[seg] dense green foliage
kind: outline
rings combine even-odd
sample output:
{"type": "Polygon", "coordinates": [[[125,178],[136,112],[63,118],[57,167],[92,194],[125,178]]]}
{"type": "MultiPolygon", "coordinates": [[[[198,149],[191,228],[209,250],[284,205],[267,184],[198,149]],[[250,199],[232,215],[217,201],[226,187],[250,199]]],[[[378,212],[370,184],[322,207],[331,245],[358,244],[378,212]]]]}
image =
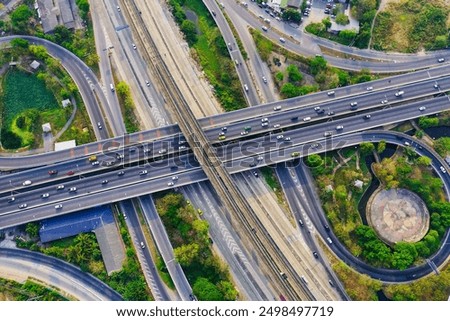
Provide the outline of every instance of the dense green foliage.
{"type": "Polygon", "coordinates": [[[345,25],[349,24],[349,20],[348,16],[343,13],[338,13],[336,16],[335,20],[337,24],[344,25],[345,25]]]}
{"type": "Polygon", "coordinates": [[[450,137],[441,137],[434,142],[434,149],[443,157],[444,157],[448,154],[450,154],[450,137]]]}
{"type": "Polygon", "coordinates": [[[129,86],[123,80],[116,85],[116,90],[120,105],[122,110],[122,114],[124,117],[125,126],[127,133],[131,133],[136,132],[140,130],[139,123],[135,114],[135,106],[131,94],[129,86]]]}
{"type": "MultiPolygon", "coordinates": [[[[306,158],[306,164],[311,167],[313,174],[317,180],[323,205],[335,233],[354,255],[359,256],[371,265],[404,270],[419,260],[427,257],[436,251],[439,247],[440,241],[445,232],[450,226],[450,203],[446,202],[443,193],[441,179],[434,177],[428,168],[431,160],[427,157],[418,156],[413,150],[404,149],[407,157],[400,156],[389,158],[384,158],[381,163],[373,163],[373,170],[385,188],[394,188],[399,187],[408,189],[418,194],[425,202],[431,215],[430,230],[421,241],[414,243],[407,243],[401,242],[392,247],[381,241],[371,227],[363,225],[356,206],[363,192],[354,187],[353,182],[358,179],[368,183],[368,176],[355,168],[356,164],[353,159],[343,168],[339,168],[333,175],[333,167],[337,165],[332,161],[324,161],[328,158],[317,155],[311,155],[306,158]]],[[[376,150],[374,145],[370,143],[363,143],[358,150],[361,155],[367,154],[376,150]]],[[[379,143],[377,149],[383,152],[386,143],[379,143]]],[[[348,149],[341,154],[354,153],[354,149],[348,149]]],[[[364,160],[359,166],[363,167],[364,160]]]]}
{"type": "Polygon", "coordinates": [[[182,195],[177,193],[168,193],[156,199],[156,207],[167,231],[171,242],[174,248],[175,259],[182,265],[185,273],[193,288],[193,291],[199,300],[211,301],[212,300],[235,300],[238,293],[229,281],[230,277],[227,269],[221,262],[218,257],[213,254],[210,247],[210,241],[208,232],[209,228],[208,222],[199,218],[194,208],[184,200],[182,195]]]}
{"type": "Polygon", "coordinates": [[[234,63],[231,59],[225,42],[216,25],[214,20],[201,0],[169,0],[168,2],[175,20],[179,26],[191,48],[192,55],[198,61],[212,86],[214,87],[215,93],[224,109],[228,111],[239,109],[246,106],[246,102],[244,98],[242,88],[236,72],[234,63]],[[184,8],[191,10],[198,16],[197,25],[193,22],[186,19],[184,8]]]}
{"type": "Polygon", "coordinates": [[[30,26],[29,21],[33,14],[29,7],[25,4],[21,4],[13,11],[10,13],[11,22],[14,32],[21,34],[26,32],[29,27],[30,26]]]}
{"type": "Polygon", "coordinates": [[[54,290],[46,287],[42,285],[29,280],[22,284],[11,280],[7,280],[0,277],[0,294],[6,295],[7,300],[20,301],[65,301],[66,299],[61,295],[54,290]]]}
{"type": "Polygon", "coordinates": [[[298,10],[287,8],[289,9],[287,9],[283,11],[281,16],[284,21],[292,22],[296,23],[300,23],[302,19],[300,11],[298,10]]]}

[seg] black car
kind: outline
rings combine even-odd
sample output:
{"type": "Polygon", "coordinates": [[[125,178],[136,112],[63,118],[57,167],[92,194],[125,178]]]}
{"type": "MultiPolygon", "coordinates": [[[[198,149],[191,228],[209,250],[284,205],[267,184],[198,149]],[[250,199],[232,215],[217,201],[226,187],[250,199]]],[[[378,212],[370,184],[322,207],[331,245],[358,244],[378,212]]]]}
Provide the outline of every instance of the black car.
{"type": "Polygon", "coordinates": [[[318,254],[315,250],[313,253],[313,255],[317,260],[319,258],[318,254]]]}

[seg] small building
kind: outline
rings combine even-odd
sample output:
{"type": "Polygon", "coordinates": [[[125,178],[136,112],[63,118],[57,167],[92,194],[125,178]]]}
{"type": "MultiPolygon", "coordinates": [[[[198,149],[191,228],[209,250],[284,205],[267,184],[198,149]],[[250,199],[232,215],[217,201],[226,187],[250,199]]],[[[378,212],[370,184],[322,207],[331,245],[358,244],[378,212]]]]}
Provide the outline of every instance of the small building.
{"type": "Polygon", "coordinates": [[[42,129],[44,133],[48,133],[51,132],[51,127],[50,123],[46,123],[42,125],[42,129]]]}
{"type": "Polygon", "coordinates": [[[32,63],[30,63],[30,67],[34,70],[38,69],[40,65],[40,63],[35,60],[34,59],[32,63]]]}
{"type": "Polygon", "coordinates": [[[286,6],[286,8],[294,9],[298,9],[297,10],[300,8],[302,1],[302,0],[288,0],[286,6]]]}
{"type": "Polygon", "coordinates": [[[364,185],[363,181],[359,180],[355,180],[354,184],[353,184],[356,188],[361,189],[363,188],[363,183],[364,185]]]}
{"type": "Polygon", "coordinates": [[[55,143],[55,147],[54,150],[57,151],[68,149],[76,147],[76,141],[74,140],[69,140],[71,141],[67,141],[55,143]]]}
{"type": "Polygon", "coordinates": [[[70,99],[64,99],[66,100],[62,100],[62,104],[63,108],[67,108],[66,107],[71,105],[71,103],[70,99]]]}

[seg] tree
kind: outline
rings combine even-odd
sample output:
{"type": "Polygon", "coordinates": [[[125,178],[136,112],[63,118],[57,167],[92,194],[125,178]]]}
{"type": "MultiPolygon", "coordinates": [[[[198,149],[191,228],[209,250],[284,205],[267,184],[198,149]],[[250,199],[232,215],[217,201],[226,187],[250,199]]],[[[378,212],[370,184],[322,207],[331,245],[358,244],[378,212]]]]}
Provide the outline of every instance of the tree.
{"type": "Polygon", "coordinates": [[[222,294],[216,286],[207,279],[203,277],[198,277],[193,286],[193,292],[200,301],[222,301],[224,298],[222,294]]]}
{"type": "Polygon", "coordinates": [[[37,223],[27,223],[25,229],[26,233],[31,237],[29,238],[37,238],[39,235],[39,224],[37,223]]]}
{"type": "Polygon", "coordinates": [[[291,83],[286,83],[281,87],[280,92],[284,97],[289,98],[295,97],[298,96],[298,87],[291,83]]]}
{"type": "Polygon", "coordinates": [[[332,26],[332,23],[329,17],[325,17],[327,18],[322,19],[322,23],[325,27],[326,31],[327,30],[332,26]]]}
{"type": "Polygon", "coordinates": [[[310,154],[312,155],[308,155],[306,158],[305,164],[310,167],[313,168],[315,168],[323,165],[324,162],[322,158],[319,154],[310,154]]]}
{"type": "Polygon", "coordinates": [[[289,8],[289,9],[284,10],[282,14],[282,19],[286,21],[297,23],[300,23],[302,19],[301,16],[300,12],[298,10],[292,9],[289,8]]]}
{"type": "Polygon", "coordinates": [[[28,6],[24,4],[22,4],[17,7],[10,15],[12,25],[14,29],[19,32],[23,32],[27,29],[28,25],[28,21],[31,16],[32,18],[32,13],[28,6]]]}
{"type": "Polygon", "coordinates": [[[434,146],[435,150],[442,156],[445,157],[448,152],[450,152],[450,137],[441,137],[435,141],[434,146]]]}
{"type": "Polygon", "coordinates": [[[25,118],[26,117],[22,115],[18,117],[17,117],[16,121],[14,122],[16,122],[16,126],[20,129],[24,130],[26,126],[25,118]]]}
{"type": "Polygon", "coordinates": [[[21,147],[22,141],[20,137],[21,136],[19,136],[13,132],[5,128],[1,128],[1,143],[4,149],[16,149],[21,147]]]}
{"type": "Polygon", "coordinates": [[[289,65],[286,69],[288,73],[288,77],[289,81],[293,83],[297,83],[301,81],[303,77],[298,68],[296,65],[289,65]]]}
{"type": "Polygon", "coordinates": [[[383,140],[379,142],[377,148],[377,150],[378,154],[379,154],[383,153],[386,147],[386,141],[383,140]]]}
{"type": "Polygon", "coordinates": [[[217,287],[222,294],[225,301],[235,301],[238,295],[238,291],[237,291],[232,283],[228,281],[220,281],[217,285],[217,287]]]}
{"type": "MultiPolygon", "coordinates": [[[[348,44],[349,44],[354,40],[357,35],[357,32],[353,29],[349,30],[341,30],[339,33],[338,37],[343,41],[348,44]]],[[[363,75],[366,76],[368,75],[363,75]]],[[[370,81],[370,78],[369,79],[370,81]]]]}
{"type": "Polygon", "coordinates": [[[29,48],[30,52],[37,58],[41,60],[44,60],[48,57],[48,53],[45,47],[40,45],[30,45],[29,48]]]}
{"type": "Polygon", "coordinates": [[[439,119],[436,117],[420,117],[418,122],[420,127],[425,129],[426,128],[437,126],[439,125],[439,119]]]}
{"type": "Polygon", "coordinates": [[[345,25],[349,24],[349,20],[348,16],[343,13],[339,13],[336,15],[335,22],[340,25],[345,25]]]}
{"type": "Polygon", "coordinates": [[[19,48],[28,49],[29,43],[29,41],[25,39],[19,38],[15,38],[11,40],[10,43],[13,48],[19,48]]]}
{"type": "Polygon", "coordinates": [[[419,157],[418,157],[416,161],[417,163],[417,165],[424,166],[430,166],[432,162],[431,158],[430,158],[426,156],[421,156],[419,157]]]}
{"type": "Polygon", "coordinates": [[[284,77],[284,76],[283,72],[279,71],[275,74],[275,79],[279,82],[283,81],[284,77]]]}
{"type": "Polygon", "coordinates": [[[363,155],[366,155],[373,152],[375,148],[373,143],[369,142],[362,142],[360,145],[360,150],[363,155]]]}
{"type": "Polygon", "coordinates": [[[321,56],[315,56],[310,62],[310,68],[311,72],[313,75],[317,75],[320,71],[322,71],[326,70],[327,66],[327,61],[321,56]]]}
{"type": "Polygon", "coordinates": [[[448,40],[446,36],[447,35],[437,35],[434,42],[434,48],[432,49],[443,49],[447,47],[448,45],[448,40]]]}
{"type": "Polygon", "coordinates": [[[55,27],[54,32],[55,42],[61,45],[72,42],[74,34],[74,33],[67,28],[63,25],[59,25],[55,27]]]}
{"type": "Polygon", "coordinates": [[[395,245],[393,254],[392,259],[392,266],[397,269],[402,270],[407,268],[412,265],[418,256],[417,251],[414,245],[410,243],[404,242],[400,242],[395,245]]]}
{"type": "Polygon", "coordinates": [[[197,29],[195,23],[189,20],[184,20],[182,23],[180,28],[182,32],[183,32],[188,43],[191,47],[197,40],[197,29]]]}
{"type": "Polygon", "coordinates": [[[197,257],[200,249],[199,245],[194,243],[191,243],[186,245],[182,245],[174,249],[174,255],[177,261],[181,265],[186,267],[192,264],[192,263],[197,257]]]}

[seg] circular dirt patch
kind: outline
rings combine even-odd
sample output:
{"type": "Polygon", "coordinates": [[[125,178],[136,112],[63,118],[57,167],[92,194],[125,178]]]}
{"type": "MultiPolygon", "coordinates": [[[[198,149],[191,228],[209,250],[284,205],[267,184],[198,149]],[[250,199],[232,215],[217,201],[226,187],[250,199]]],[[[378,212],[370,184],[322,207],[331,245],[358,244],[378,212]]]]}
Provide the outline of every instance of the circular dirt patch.
{"type": "Polygon", "coordinates": [[[411,191],[404,189],[389,189],[391,190],[378,189],[371,197],[367,204],[367,218],[369,223],[381,238],[388,243],[393,244],[401,241],[412,242],[416,242],[423,238],[428,230],[429,226],[429,213],[424,203],[420,197],[411,191]]]}

